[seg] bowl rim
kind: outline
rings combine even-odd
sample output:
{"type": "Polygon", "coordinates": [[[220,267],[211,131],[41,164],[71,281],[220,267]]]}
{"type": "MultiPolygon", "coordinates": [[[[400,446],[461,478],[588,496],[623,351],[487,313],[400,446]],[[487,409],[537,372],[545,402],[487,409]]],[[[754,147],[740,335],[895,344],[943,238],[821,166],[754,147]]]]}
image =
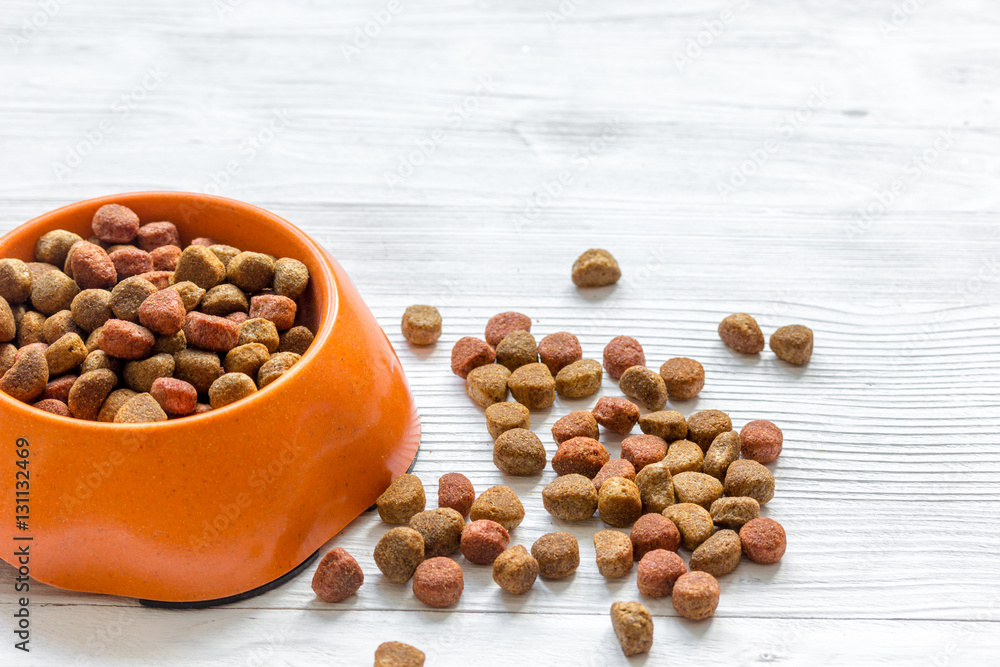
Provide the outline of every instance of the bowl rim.
{"type": "MultiPolygon", "coordinates": [[[[23,413],[28,419],[47,421],[53,426],[71,425],[77,428],[95,429],[107,432],[134,432],[138,429],[166,430],[206,423],[210,420],[224,419],[241,411],[250,409],[257,403],[277,391],[292,378],[304,371],[330,337],[339,311],[339,290],[331,259],[326,250],[298,227],[280,216],[259,206],[231,198],[194,192],[150,190],[127,192],[81,200],[46,212],[22,223],[0,237],[0,247],[11,239],[25,234],[33,227],[77,209],[121,202],[122,198],[164,197],[192,205],[198,202],[233,206],[240,213],[253,213],[291,234],[303,249],[314,256],[315,264],[323,269],[320,274],[330,296],[318,314],[320,325],[312,343],[298,362],[279,378],[250,396],[225,406],[201,414],[184,416],[161,422],[130,424],[93,421],[58,415],[41,410],[0,392],[0,410],[12,410],[23,413]]],[[[318,278],[310,271],[310,282],[318,278]]]]}

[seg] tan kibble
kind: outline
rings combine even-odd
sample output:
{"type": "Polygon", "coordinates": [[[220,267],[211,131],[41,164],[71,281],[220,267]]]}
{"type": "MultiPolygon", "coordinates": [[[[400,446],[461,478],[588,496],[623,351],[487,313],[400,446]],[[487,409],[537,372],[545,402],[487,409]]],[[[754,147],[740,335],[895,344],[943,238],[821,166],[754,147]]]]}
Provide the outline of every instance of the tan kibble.
{"type": "Polygon", "coordinates": [[[127,387],[138,393],[149,393],[154,382],[159,378],[170,377],[174,375],[176,364],[174,357],[164,353],[155,355],[146,359],[130,361],[125,364],[123,372],[123,380],[127,387]]]}
{"type": "Polygon", "coordinates": [[[670,470],[671,474],[677,474],[683,472],[695,472],[702,471],[704,456],[700,447],[696,444],[688,440],[679,440],[670,444],[667,455],[664,461],[670,470]]]}
{"type": "Polygon", "coordinates": [[[514,399],[530,409],[543,409],[551,406],[555,399],[555,382],[547,366],[541,363],[530,363],[516,369],[511,375],[508,381],[508,386],[514,399]]]}
{"type": "Polygon", "coordinates": [[[704,571],[716,577],[722,576],[735,570],[739,563],[742,551],[742,545],[739,535],[732,530],[725,529],[717,532],[699,546],[692,554],[689,566],[692,571],[704,571]]]}
{"type": "Polygon", "coordinates": [[[633,566],[633,554],[632,543],[628,535],[615,530],[606,529],[596,532],[593,536],[596,555],[596,560],[600,574],[606,578],[618,578],[624,576],[630,572],[633,566]]]}
{"type": "Polygon", "coordinates": [[[38,311],[46,315],[51,315],[62,310],[69,310],[75,297],[79,293],[80,289],[72,279],[61,271],[53,270],[32,281],[31,294],[30,299],[33,307],[38,311]]]}
{"type": "Polygon", "coordinates": [[[672,596],[672,602],[675,609],[681,616],[690,620],[702,620],[710,617],[714,614],[719,602],[720,590],[717,580],[710,574],[700,571],[692,571],[681,576],[674,585],[672,596]]]}
{"type": "Polygon", "coordinates": [[[726,496],[743,496],[755,499],[760,505],[764,505],[773,498],[775,487],[775,480],[772,474],[764,465],[752,460],[742,459],[732,462],[727,471],[724,484],[726,496]]]}
{"type": "Polygon", "coordinates": [[[18,331],[16,340],[18,347],[24,347],[32,344],[45,342],[44,329],[44,325],[47,318],[45,315],[36,311],[29,311],[24,314],[18,327],[18,331]]]}
{"type": "Polygon", "coordinates": [[[387,489],[377,499],[376,504],[380,518],[386,523],[407,525],[414,515],[424,510],[426,499],[423,486],[419,478],[410,474],[403,474],[393,480],[387,489]]]}
{"type": "Polygon", "coordinates": [[[224,244],[213,244],[208,247],[224,265],[227,269],[232,259],[241,253],[241,250],[232,246],[224,244]]]}
{"type": "Polygon", "coordinates": [[[25,302],[30,298],[32,291],[32,274],[27,264],[20,259],[6,258],[0,260],[0,298],[4,299],[10,304],[17,304],[25,302]]]}
{"type": "Polygon", "coordinates": [[[538,562],[540,576],[549,579],[559,579],[567,577],[577,569],[580,562],[578,541],[571,533],[565,532],[546,533],[536,540],[531,549],[531,555],[538,562]]]}
{"type": "Polygon", "coordinates": [[[274,263],[274,275],[273,288],[276,293],[292,299],[298,299],[305,291],[308,285],[310,277],[309,271],[305,264],[292,258],[281,258],[274,263]]]}
{"type": "Polygon", "coordinates": [[[639,418],[639,426],[644,434],[655,435],[662,438],[668,443],[685,438],[687,434],[687,425],[685,417],[679,412],[671,410],[662,410],[645,414],[639,418]]]}
{"type": "Polygon", "coordinates": [[[183,251],[174,274],[174,282],[180,282],[189,281],[194,283],[199,287],[206,290],[210,289],[221,282],[227,275],[226,267],[208,247],[191,245],[183,251]]]}
{"type": "Polygon", "coordinates": [[[586,437],[597,440],[599,434],[598,425],[592,414],[588,411],[581,410],[569,413],[556,421],[551,430],[554,441],[559,444],[576,437],[586,437]]]}
{"type": "Polygon", "coordinates": [[[76,295],[71,303],[71,313],[75,323],[87,332],[91,332],[103,325],[107,320],[113,318],[114,314],[111,305],[112,292],[102,289],[88,289],[80,292],[76,295]]]}
{"type": "Polygon", "coordinates": [[[18,348],[12,344],[4,343],[0,345],[0,378],[14,365],[17,354],[18,348]]]}
{"type": "Polygon", "coordinates": [[[725,413],[718,410],[705,410],[692,414],[687,421],[687,439],[697,444],[702,448],[703,452],[707,450],[716,437],[721,433],[732,430],[732,423],[730,417],[725,413]]]}
{"type": "Polygon", "coordinates": [[[547,456],[543,445],[537,435],[526,429],[516,428],[504,432],[495,440],[493,458],[495,466],[502,472],[512,475],[534,475],[539,473],[544,469],[547,462],[547,456]]]}
{"type": "Polygon", "coordinates": [[[667,386],[670,398],[674,400],[689,400],[697,396],[705,384],[705,374],[703,366],[698,361],[688,358],[672,358],[661,365],[660,374],[667,386]]]}
{"type": "Polygon", "coordinates": [[[45,355],[49,370],[49,376],[54,377],[64,374],[80,365],[88,355],[86,345],[77,333],[67,333],[46,349],[45,355]]]}
{"type": "Polygon", "coordinates": [[[597,392],[602,382],[603,370],[600,363],[591,359],[582,359],[562,368],[556,375],[556,389],[560,395],[569,398],[586,398],[597,392]]]}
{"type": "Polygon", "coordinates": [[[70,310],[62,310],[48,317],[43,326],[43,334],[46,343],[51,345],[67,333],[74,333],[82,337],[89,334],[75,323],[70,310]]]}
{"type": "Polygon", "coordinates": [[[598,511],[602,522],[612,527],[627,527],[636,521],[642,514],[642,502],[639,490],[635,482],[621,477],[615,477],[605,481],[602,485],[599,495],[598,511]]]}
{"type": "Polygon", "coordinates": [[[258,390],[256,384],[252,378],[243,373],[236,372],[223,374],[210,387],[208,392],[211,405],[213,409],[218,409],[254,394],[258,390]]]}
{"type": "Polygon", "coordinates": [[[435,307],[428,305],[412,305],[406,308],[401,321],[401,329],[404,336],[409,342],[418,345],[429,345],[437,341],[442,331],[442,319],[440,313],[435,307]]]}
{"type": "Polygon", "coordinates": [[[662,514],[676,525],[681,535],[683,548],[693,551],[711,536],[714,530],[712,518],[708,511],[699,505],[688,503],[680,503],[668,507],[662,514]]]}
{"type": "Polygon", "coordinates": [[[109,394],[101,408],[97,417],[97,421],[109,423],[113,421],[119,409],[132,398],[138,394],[130,389],[118,389],[109,394]]]}
{"type": "Polygon", "coordinates": [[[740,457],[741,445],[740,435],[734,431],[728,431],[718,435],[714,440],[705,454],[702,471],[721,481],[725,478],[726,472],[731,464],[740,457]]]}
{"type": "Polygon", "coordinates": [[[803,365],[808,363],[811,357],[813,346],[813,333],[811,329],[802,325],[787,325],[779,328],[772,334],[769,340],[770,349],[782,360],[795,365],[803,365]]]}
{"type": "Polygon", "coordinates": [[[314,335],[312,331],[304,326],[296,326],[280,334],[280,340],[278,348],[278,352],[289,352],[303,355],[312,343],[314,339],[314,335]]]}
{"type": "Polygon", "coordinates": [[[641,604],[637,602],[615,602],[612,606],[611,611],[612,625],[625,657],[649,652],[651,648],[653,639],[653,625],[652,618],[648,610],[641,604]]]}
{"type": "Polygon", "coordinates": [[[662,376],[643,366],[633,366],[625,370],[619,380],[619,387],[626,396],[645,406],[648,410],[659,411],[665,406],[667,399],[667,388],[662,376]]]}
{"type": "Polygon", "coordinates": [[[496,402],[486,407],[485,413],[487,428],[490,435],[495,440],[504,432],[515,428],[530,429],[530,411],[520,403],[514,402],[496,402]]]}
{"type": "Polygon", "coordinates": [[[725,318],[718,327],[718,333],[725,345],[738,352],[745,354],[758,354],[764,347],[764,337],[757,323],[753,317],[745,313],[736,313],[725,318]]]}
{"type": "Polygon", "coordinates": [[[378,568],[389,581],[400,584],[408,582],[412,577],[417,567],[425,558],[423,535],[419,532],[409,527],[397,527],[386,532],[375,546],[374,553],[374,560],[378,568]]]}
{"type": "Polygon", "coordinates": [[[487,407],[495,403],[505,401],[508,393],[508,382],[511,374],[508,369],[498,364],[480,366],[470,371],[466,379],[466,391],[469,397],[481,406],[487,407]]]}
{"type": "Polygon", "coordinates": [[[300,355],[289,353],[276,353],[266,362],[261,367],[257,375],[257,385],[262,389],[278,379],[289,371],[300,359],[300,355]]]}
{"type": "Polygon", "coordinates": [[[49,378],[48,366],[44,351],[37,347],[20,350],[13,364],[3,375],[0,379],[0,390],[15,399],[24,402],[31,402],[38,398],[44,391],[49,378]]]}
{"type": "Polygon", "coordinates": [[[470,513],[470,517],[473,521],[486,519],[494,521],[503,526],[506,530],[511,531],[521,523],[525,515],[523,506],[513,489],[504,485],[498,485],[489,488],[480,495],[473,504],[470,513]]]}
{"type": "Polygon", "coordinates": [[[496,347],[496,361],[513,372],[520,367],[538,362],[538,349],[534,338],[528,331],[519,330],[509,333],[496,347]]]}
{"type": "Polygon", "coordinates": [[[723,487],[721,482],[714,477],[700,472],[682,472],[673,476],[674,490],[678,503],[691,503],[699,505],[706,509],[710,508],[712,503],[723,495],[723,487]]]}
{"type": "Polygon", "coordinates": [[[95,350],[89,352],[80,366],[80,374],[104,368],[112,371],[119,376],[122,367],[121,360],[112,357],[102,350],[95,350]]]}
{"type": "Polygon", "coordinates": [[[153,354],[159,354],[164,353],[174,355],[187,348],[186,336],[182,330],[170,336],[158,336],[151,352],[153,354]]]}
{"type": "Polygon", "coordinates": [[[493,580],[506,592],[518,595],[525,593],[533,586],[539,572],[539,564],[523,545],[516,545],[505,550],[493,562],[493,580]]]}
{"type": "Polygon", "coordinates": [[[175,367],[174,376],[191,384],[195,387],[199,394],[206,394],[214,381],[223,374],[223,369],[218,355],[212,352],[192,349],[184,349],[174,355],[175,367]]]}
{"type": "Polygon", "coordinates": [[[70,248],[76,243],[83,240],[78,234],[64,230],[54,230],[41,236],[36,243],[34,253],[36,262],[45,263],[57,266],[64,266],[70,248]]]}
{"type": "Polygon", "coordinates": [[[546,511],[553,516],[563,521],[582,521],[592,517],[598,506],[598,493],[592,481],[583,475],[574,473],[557,477],[545,487],[542,493],[543,504],[546,511]]]}
{"type": "Polygon", "coordinates": [[[640,492],[644,513],[661,513],[676,502],[671,472],[666,463],[661,462],[647,465],[636,475],[635,482],[640,492]]]}
{"type": "Polygon", "coordinates": [[[759,517],[760,505],[754,498],[746,497],[725,497],[715,501],[709,510],[715,524],[723,528],[738,530],[749,521],[759,517]]]}
{"type": "Polygon", "coordinates": [[[220,284],[208,290],[201,299],[200,310],[206,314],[215,316],[224,317],[234,312],[249,312],[249,302],[246,295],[240,288],[231,284],[220,284]]]}
{"type": "Polygon", "coordinates": [[[202,299],[207,292],[203,289],[194,283],[189,281],[178,282],[168,288],[177,291],[180,295],[186,311],[189,312],[198,307],[202,299]]]}
{"type": "Polygon", "coordinates": [[[259,343],[253,343],[235,347],[227,353],[224,362],[224,368],[227,373],[243,373],[255,379],[261,366],[269,360],[270,354],[265,346],[259,343]]]}
{"type": "MultiPolygon", "coordinates": [[[[7,343],[15,339],[17,332],[17,323],[12,309],[6,300],[0,297],[0,342],[7,343]]],[[[44,324],[43,326],[43,337],[44,335],[44,324]]]]}
{"type": "Polygon", "coordinates": [[[412,516],[409,521],[408,526],[421,534],[424,546],[424,559],[447,556],[451,556],[459,550],[462,533],[465,527],[464,517],[456,510],[449,508],[438,508],[419,512],[412,516]]]}
{"type": "Polygon", "coordinates": [[[117,319],[133,322],[139,322],[139,308],[146,299],[158,291],[157,287],[141,276],[135,276],[126,279],[117,284],[111,291],[110,306],[117,319]]]}
{"type": "Polygon", "coordinates": [[[280,343],[280,339],[277,328],[271,321],[261,318],[253,318],[245,321],[239,324],[239,337],[237,345],[244,345],[252,343],[259,343],[264,345],[268,350],[272,354],[278,351],[280,343]]]}
{"type": "Polygon", "coordinates": [[[611,285],[617,282],[621,276],[621,271],[616,260],[606,249],[589,249],[579,256],[575,261],[572,268],[572,280],[577,287],[601,287],[611,285]]]}
{"type": "Polygon", "coordinates": [[[275,262],[271,256],[265,254],[253,252],[242,252],[231,259],[226,266],[226,275],[229,282],[245,292],[254,293],[271,287],[274,280],[275,262]]]}
{"type": "Polygon", "coordinates": [[[168,417],[155,399],[148,393],[141,393],[131,398],[120,407],[114,418],[114,423],[151,423],[167,421],[168,417]]]}
{"type": "Polygon", "coordinates": [[[68,404],[71,414],[78,419],[96,420],[101,409],[109,395],[118,383],[118,377],[108,369],[100,369],[81,375],[70,390],[68,404]]]}
{"type": "Polygon", "coordinates": [[[103,326],[101,326],[91,332],[85,341],[88,351],[92,352],[100,348],[100,345],[103,326]]]}
{"type": "Polygon", "coordinates": [[[418,649],[405,643],[393,641],[380,644],[375,651],[374,667],[422,667],[425,663],[425,654],[418,649]]]}

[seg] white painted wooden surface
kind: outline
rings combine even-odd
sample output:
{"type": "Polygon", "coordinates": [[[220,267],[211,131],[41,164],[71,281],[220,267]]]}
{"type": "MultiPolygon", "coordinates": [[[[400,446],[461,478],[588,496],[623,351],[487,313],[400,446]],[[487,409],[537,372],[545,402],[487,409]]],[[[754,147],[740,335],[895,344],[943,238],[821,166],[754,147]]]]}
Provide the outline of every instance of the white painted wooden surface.
{"type": "MultiPolygon", "coordinates": [[[[50,2],[4,0],[0,68],[0,230],[79,198],[140,189],[208,190],[268,207],[320,239],[346,267],[399,351],[423,415],[425,434],[417,470],[432,493],[440,473],[466,472],[479,490],[506,481],[521,494],[529,514],[513,538],[526,546],[547,530],[570,530],[580,538],[583,564],[569,581],[544,582],[520,599],[500,593],[486,568],[466,564],[466,594],[452,611],[431,611],[380,577],[370,553],[384,526],[366,514],[331,542],[357,555],[369,578],[357,597],[336,606],[316,602],[307,575],[269,594],[226,608],[185,613],[143,609],[130,600],[35,588],[33,650],[27,659],[11,649],[12,568],[0,566],[0,665],[368,664],[378,643],[395,638],[422,647],[430,665],[586,664],[996,664],[1000,659],[1000,436],[1000,339],[998,194],[1000,190],[1000,6],[987,0],[794,2],[773,0],[425,2],[217,0],[50,2]],[[784,430],[787,446],[774,467],[778,495],[765,509],[789,531],[789,551],[779,567],[745,564],[722,580],[723,598],[714,620],[694,624],[676,618],[668,600],[644,600],[655,616],[656,644],[648,658],[623,659],[606,615],[612,600],[639,599],[633,577],[607,583],[597,574],[590,537],[600,523],[564,525],[542,511],[539,492],[552,477],[507,480],[493,468],[482,415],[447,368],[451,344],[462,335],[480,335],[489,315],[510,308],[529,313],[538,334],[572,330],[592,358],[619,332],[638,337],[652,367],[673,355],[701,359],[709,377],[701,397],[677,409],[726,409],[738,425],[756,417],[775,420],[784,430]],[[816,331],[816,353],[806,369],[791,369],[767,353],[751,361],[729,354],[713,333],[719,318],[738,309],[756,314],[767,333],[783,323],[804,322],[816,331]],[[613,250],[626,274],[616,289],[579,293],[568,280],[569,264],[582,249],[597,245],[613,250]],[[436,303],[445,317],[445,336],[429,351],[408,347],[397,329],[401,311],[412,302],[436,303]],[[375,13],[392,17],[357,53],[344,50],[375,13]]],[[[531,418],[553,454],[548,428],[559,415],[594,401],[561,401],[531,418]]]]}

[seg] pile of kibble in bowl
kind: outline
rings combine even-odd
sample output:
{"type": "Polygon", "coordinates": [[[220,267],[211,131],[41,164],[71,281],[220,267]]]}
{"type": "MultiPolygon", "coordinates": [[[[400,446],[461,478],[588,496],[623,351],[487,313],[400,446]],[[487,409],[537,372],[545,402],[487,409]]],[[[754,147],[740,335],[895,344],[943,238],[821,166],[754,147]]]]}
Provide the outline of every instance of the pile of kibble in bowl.
{"type": "Polygon", "coordinates": [[[52,414],[102,422],[145,423],[207,412],[250,396],[288,372],[310,345],[315,334],[306,326],[296,326],[297,302],[309,283],[309,269],[299,260],[243,251],[210,238],[196,238],[183,249],[177,227],[171,222],[153,221],[142,224],[134,211],[111,203],[96,210],[92,225],[93,236],[86,240],[71,231],[53,230],[36,240],[34,263],[10,258],[0,259],[0,391],[52,414]]]}
{"type": "MultiPolygon", "coordinates": [[[[783,447],[782,429],[768,420],[752,420],[736,430],[729,415],[713,408],[688,415],[667,408],[668,400],[682,403],[698,396],[706,383],[703,364],[691,358],[671,358],[652,370],[639,340],[622,334],[607,342],[600,359],[586,358],[578,337],[568,332],[553,332],[536,342],[530,316],[509,311],[490,318],[482,337],[461,337],[452,348],[451,370],[465,381],[466,394],[485,410],[485,429],[493,442],[492,461],[501,473],[512,476],[539,476],[548,465],[558,476],[540,491],[542,506],[554,519],[570,523],[590,521],[596,515],[604,526],[594,532],[591,566],[610,581],[636,572],[636,592],[646,602],[616,601],[610,609],[611,623],[625,656],[648,652],[653,642],[652,613],[667,599],[680,617],[697,621],[713,617],[720,601],[719,579],[734,572],[743,559],[762,564],[778,563],[786,551],[786,533],[776,520],[762,515],[775,492],[775,478],[765,464],[775,461],[783,447]],[[600,396],[589,410],[572,410],[550,428],[555,454],[531,428],[532,411],[550,408],[557,397],[584,399],[598,395],[605,372],[615,381],[622,396],[600,396]],[[619,458],[611,458],[601,432],[622,436],[619,458]]],[[[574,534],[562,531],[544,534],[529,546],[517,544],[517,528],[525,517],[524,505],[510,486],[501,484],[477,493],[467,476],[451,471],[438,480],[438,508],[428,510],[423,482],[412,473],[398,476],[376,503],[382,521],[398,526],[387,530],[374,548],[374,562],[387,580],[399,584],[410,582],[416,598],[430,607],[448,607],[459,601],[465,585],[459,552],[469,565],[491,567],[494,583],[509,594],[527,595],[538,577],[562,580],[581,567],[581,548],[574,534]]],[[[345,550],[336,548],[323,559],[312,582],[319,598],[331,602],[342,600],[359,590],[364,578],[359,565],[345,550]]],[[[737,353],[757,356],[765,349],[765,337],[753,316],[740,312],[722,319],[716,332],[724,344],[737,353]]],[[[588,250],[574,263],[572,279],[579,288],[605,287],[621,276],[617,262],[606,250],[588,250]]],[[[768,347],[780,360],[799,366],[809,363],[814,335],[807,326],[793,324],[775,329],[768,347]]],[[[400,328],[409,343],[428,346],[439,339],[443,320],[435,307],[415,304],[405,311],[400,328]]],[[[423,665],[423,652],[394,641],[379,648],[396,662],[376,660],[376,665],[423,665]]]]}

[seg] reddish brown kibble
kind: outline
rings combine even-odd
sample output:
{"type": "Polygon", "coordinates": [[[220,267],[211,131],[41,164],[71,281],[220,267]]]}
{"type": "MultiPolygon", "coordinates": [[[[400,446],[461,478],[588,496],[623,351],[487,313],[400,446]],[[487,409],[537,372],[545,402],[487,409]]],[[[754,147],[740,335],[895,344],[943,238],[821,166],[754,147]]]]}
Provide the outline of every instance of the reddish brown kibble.
{"type": "Polygon", "coordinates": [[[221,317],[206,315],[196,311],[187,313],[184,328],[185,336],[189,346],[215,352],[227,352],[238,345],[239,338],[239,327],[235,322],[221,317]]]}
{"type": "Polygon", "coordinates": [[[628,336],[618,336],[610,341],[604,350],[604,366],[608,373],[613,379],[618,380],[627,369],[633,366],[645,366],[645,358],[642,346],[637,340],[628,336]]]}
{"type": "Polygon", "coordinates": [[[296,303],[288,297],[274,294],[257,295],[251,298],[249,317],[266,319],[273,322],[278,331],[284,331],[290,329],[294,324],[296,313],[296,303]]]}
{"type": "Polygon", "coordinates": [[[464,516],[468,516],[472,505],[475,500],[475,492],[472,483],[465,475],[458,473],[447,473],[439,479],[438,499],[439,507],[454,509],[464,516]]]}
{"type": "Polygon", "coordinates": [[[160,377],[153,381],[150,393],[165,412],[171,415],[180,416],[191,414],[196,408],[198,396],[197,391],[193,385],[175,378],[160,377]]]}
{"type": "Polygon", "coordinates": [[[482,340],[472,337],[463,337],[457,341],[452,351],[451,366],[453,373],[465,379],[472,370],[480,366],[494,363],[496,357],[494,348],[482,340]]]}
{"type": "Polygon", "coordinates": [[[356,560],[342,548],[335,548],[325,555],[317,568],[312,581],[312,587],[317,596],[326,602],[339,602],[354,594],[362,586],[364,579],[363,573],[356,560]]]}

